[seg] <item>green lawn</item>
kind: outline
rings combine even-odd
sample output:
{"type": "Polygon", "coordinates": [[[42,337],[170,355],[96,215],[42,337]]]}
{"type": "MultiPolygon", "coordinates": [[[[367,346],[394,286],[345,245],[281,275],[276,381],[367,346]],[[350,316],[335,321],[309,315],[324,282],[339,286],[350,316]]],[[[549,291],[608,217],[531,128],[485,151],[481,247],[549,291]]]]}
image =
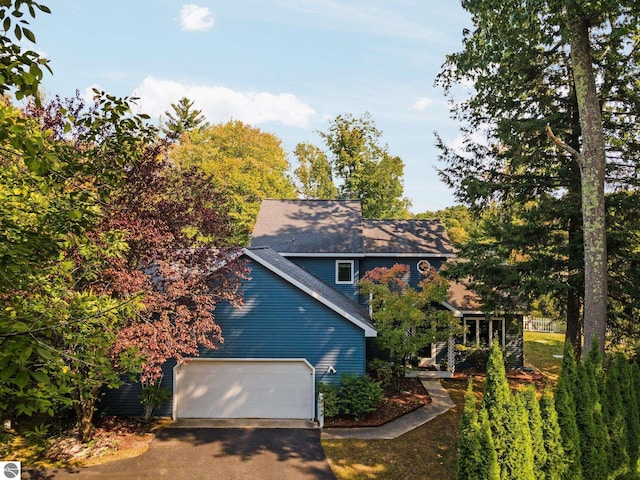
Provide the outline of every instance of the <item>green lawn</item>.
{"type": "Polygon", "coordinates": [[[445,480],[455,478],[457,455],[458,427],[460,423],[464,394],[467,384],[465,380],[443,380],[443,384],[458,406],[422,426],[393,440],[323,440],[322,444],[334,474],[338,480],[361,480],[368,479],[391,480],[445,480]]]}
{"type": "Polygon", "coordinates": [[[561,356],[563,352],[564,340],[564,334],[556,333],[532,332],[524,332],[524,344],[525,364],[533,366],[539,369],[552,385],[556,383],[560,372],[561,362],[561,356]]]}
{"type": "MultiPolygon", "coordinates": [[[[322,444],[337,480],[451,480],[455,478],[457,455],[457,441],[465,391],[467,384],[465,380],[443,380],[443,384],[457,405],[454,409],[440,416],[423,426],[392,440],[324,440],[322,444]]],[[[563,354],[564,334],[530,332],[524,332],[525,363],[539,368],[551,384],[555,384],[560,371],[561,359],[553,356],[563,354]]],[[[481,384],[476,384],[476,389],[481,391],[481,384]]]]}

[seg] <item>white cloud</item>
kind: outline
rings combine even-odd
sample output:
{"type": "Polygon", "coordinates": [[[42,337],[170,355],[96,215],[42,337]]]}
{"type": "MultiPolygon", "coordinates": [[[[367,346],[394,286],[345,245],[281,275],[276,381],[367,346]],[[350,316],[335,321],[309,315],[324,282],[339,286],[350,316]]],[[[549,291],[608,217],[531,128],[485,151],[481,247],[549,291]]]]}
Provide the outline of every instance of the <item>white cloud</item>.
{"type": "Polygon", "coordinates": [[[182,96],[194,101],[194,107],[202,111],[210,123],[219,123],[234,119],[254,125],[267,122],[277,122],[287,126],[308,128],[311,120],[316,116],[315,110],[307,104],[299,100],[295,95],[288,93],[275,94],[267,92],[241,92],[220,86],[190,85],[168,80],[157,79],[153,77],[148,77],[133,91],[132,96],[139,97],[138,103],[140,111],[148,114],[153,118],[160,118],[170,107],[170,103],[176,103],[182,96]]]}
{"type": "Polygon", "coordinates": [[[181,7],[179,21],[180,21],[181,29],[187,31],[204,31],[212,29],[215,22],[208,7],[203,7],[193,4],[186,4],[181,7]]]}
{"type": "Polygon", "coordinates": [[[423,111],[425,110],[434,103],[434,100],[430,98],[426,97],[421,97],[414,103],[413,108],[418,111],[423,111]]]}

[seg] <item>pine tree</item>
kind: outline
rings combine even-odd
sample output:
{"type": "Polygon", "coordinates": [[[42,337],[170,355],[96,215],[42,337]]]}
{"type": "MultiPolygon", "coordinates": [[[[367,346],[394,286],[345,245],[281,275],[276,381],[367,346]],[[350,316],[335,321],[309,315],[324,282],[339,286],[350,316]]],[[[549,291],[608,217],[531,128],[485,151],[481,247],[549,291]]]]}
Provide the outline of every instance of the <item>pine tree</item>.
{"type": "Polygon", "coordinates": [[[547,453],[543,431],[542,420],[539,403],[536,394],[535,386],[531,385],[519,391],[519,395],[528,414],[528,423],[531,439],[533,458],[533,468],[536,480],[543,480],[547,477],[544,468],[547,461],[547,453]]]}
{"type": "Polygon", "coordinates": [[[623,405],[623,400],[621,388],[622,378],[621,366],[618,361],[614,361],[606,375],[606,382],[605,395],[602,400],[605,423],[608,428],[608,434],[610,439],[609,460],[609,479],[623,478],[627,478],[630,471],[630,460],[628,452],[628,443],[629,439],[627,429],[627,416],[629,412],[627,408],[623,405]]]}
{"type": "Polygon", "coordinates": [[[166,126],[162,130],[168,139],[175,142],[185,133],[198,128],[207,128],[208,124],[205,122],[205,118],[200,110],[193,110],[194,101],[184,97],[179,100],[177,104],[173,103],[171,105],[173,112],[167,110],[165,113],[168,119],[166,126]]]}
{"type": "Polygon", "coordinates": [[[579,480],[583,479],[582,468],[580,441],[580,435],[577,424],[576,413],[576,407],[574,393],[576,390],[577,368],[573,353],[573,349],[570,342],[566,342],[563,357],[562,368],[555,392],[555,407],[558,418],[558,424],[560,428],[563,448],[565,454],[566,468],[561,478],[564,480],[579,480]]]}
{"type": "Polygon", "coordinates": [[[517,402],[509,389],[502,355],[498,342],[493,342],[488,361],[484,395],[482,403],[482,410],[486,411],[491,427],[492,435],[500,469],[500,478],[504,480],[512,479],[525,480],[534,479],[533,466],[533,457],[524,407],[520,408],[517,402]]]}
{"type": "Polygon", "coordinates": [[[552,392],[546,388],[539,402],[545,451],[546,453],[546,461],[541,469],[545,476],[545,480],[561,480],[567,469],[567,464],[564,449],[562,445],[562,433],[558,421],[558,415],[556,410],[552,392]]]}

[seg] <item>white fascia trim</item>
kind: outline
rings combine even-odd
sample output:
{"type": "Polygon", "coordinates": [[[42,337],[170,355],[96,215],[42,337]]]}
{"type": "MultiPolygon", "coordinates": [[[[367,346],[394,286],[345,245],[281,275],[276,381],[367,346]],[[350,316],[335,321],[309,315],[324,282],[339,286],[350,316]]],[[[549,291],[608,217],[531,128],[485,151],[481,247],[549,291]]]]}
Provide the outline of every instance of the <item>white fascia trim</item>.
{"type": "Polygon", "coordinates": [[[321,303],[330,308],[364,330],[365,337],[377,337],[377,332],[375,329],[359,320],[359,319],[346,312],[316,292],[309,288],[267,262],[264,262],[263,259],[255,255],[249,250],[245,248],[243,252],[252,259],[298,288],[321,303]]]}
{"type": "Polygon", "coordinates": [[[454,317],[458,318],[462,318],[463,317],[463,313],[459,310],[454,307],[450,304],[446,302],[443,301],[442,304],[444,306],[448,309],[453,313],[454,317]]]}
{"type": "Polygon", "coordinates": [[[484,312],[477,310],[460,310],[454,307],[450,304],[446,302],[443,301],[442,304],[444,306],[448,309],[453,313],[454,317],[461,318],[465,315],[485,315],[485,312],[484,312]]]}
{"type": "Polygon", "coordinates": [[[456,255],[447,253],[426,253],[368,253],[363,256],[368,257],[396,257],[403,258],[401,257],[412,258],[452,258],[456,255]]]}
{"type": "Polygon", "coordinates": [[[362,258],[366,256],[361,253],[312,253],[290,252],[276,252],[280,255],[284,257],[304,257],[327,258],[362,258]]]}
{"type": "Polygon", "coordinates": [[[282,358],[278,357],[274,358],[257,357],[255,358],[251,357],[229,358],[223,358],[219,357],[215,358],[201,357],[185,357],[182,363],[176,363],[174,370],[181,365],[187,364],[191,362],[280,362],[278,363],[287,362],[289,363],[294,362],[304,362],[311,372],[315,372],[315,367],[305,358],[300,358],[296,357],[290,358],[282,358]]]}

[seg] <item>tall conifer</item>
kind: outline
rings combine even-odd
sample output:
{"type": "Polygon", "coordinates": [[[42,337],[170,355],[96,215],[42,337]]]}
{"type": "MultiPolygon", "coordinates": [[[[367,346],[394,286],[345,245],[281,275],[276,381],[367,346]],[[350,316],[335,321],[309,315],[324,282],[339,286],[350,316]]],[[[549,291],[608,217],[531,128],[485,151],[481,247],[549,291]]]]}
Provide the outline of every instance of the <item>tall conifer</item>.
{"type": "Polygon", "coordinates": [[[534,386],[531,385],[519,391],[523,404],[528,414],[528,423],[531,440],[533,459],[533,468],[536,480],[543,480],[547,477],[544,467],[547,461],[547,453],[543,431],[540,407],[538,400],[536,396],[536,391],[534,386]]]}
{"type": "Polygon", "coordinates": [[[472,380],[471,379],[465,397],[465,404],[461,422],[461,432],[458,444],[458,459],[456,480],[467,480],[471,479],[484,480],[499,480],[499,470],[495,451],[486,412],[476,412],[476,400],[473,390],[472,380]]]}
{"type": "Polygon", "coordinates": [[[627,415],[631,412],[623,404],[621,385],[623,374],[619,362],[614,361],[608,370],[606,377],[606,382],[605,395],[601,400],[603,407],[604,418],[607,427],[610,440],[610,446],[608,458],[609,462],[609,479],[628,478],[630,470],[630,461],[628,451],[628,443],[629,439],[627,429],[627,415]]]}
{"type": "Polygon", "coordinates": [[[580,441],[580,435],[577,424],[576,415],[576,407],[574,395],[576,391],[577,371],[577,367],[571,344],[566,341],[564,350],[561,374],[558,381],[555,392],[555,406],[557,413],[562,439],[562,445],[564,450],[567,467],[561,478],[564,480],[580,480],[583,478],[582,473],[582,469],[580,441]]]}
{"type": "Polygon", "coordinates": [[[567,469],[567,463],[562,442],[562,433],[558,421],[558,415],[556,410],[552,392],[546,388],[539,402],[542,422],[542,428],[546,460],[541,469],[545,476],[545,480],[561,480],[567,469]]]}
{"type": "Polygon", "coordinates": [[[607,438],[608,436],[602,420],[602,415],[596,383],[590,375],[584,363],[578,366],[578,388],[581,393],[576,398],[576,419],[580,436],[580,442],[582,469],[584,475],[594,479],[606,479],[608,474],[608,462],[607,451],[605,447],[605,433],[607,438]]]}
{"type": "Polygon", "coordinates": [[[638,410],[638,400],[632,376],[632,368],[626,358],[621,354],[617,354],[614,360],[614,368],[617,369],[623,408],[626,413],[625,417],[627,429],[627,447],[629,459],[630,473],[630,478],[635,479],[639,478],[638,471],[638,461],[640,445],[640,414],[638,410]]]}
{"type": "MultiPolygon", "coordinates": [[[[630,374],[632,395],[631,397],[635,404],[635,408],[640,418],[640,366],[636,360],[631,365],[630,374]]],[[[640,433],[638,433],[638,450],[636,454],[636,463],[632,465],[632,478],[640,478],[640,473],[639,475],[640,467],[640,433]]],[[[640,429],[640,422],[636,423],[636,428],[640,429]]]]}
{"type": "Polygon", "coordinates": [[[494,342],[489,355],[482,409],[486,411],[490,425],[500,470],[500,479],[505,480],[515,479],[522,480],[534,480],[533,465],[533,457],[526,417],[524,408],[520,408],[510,390],[508,384],[502,355],[498,343],[494,342]]]}

